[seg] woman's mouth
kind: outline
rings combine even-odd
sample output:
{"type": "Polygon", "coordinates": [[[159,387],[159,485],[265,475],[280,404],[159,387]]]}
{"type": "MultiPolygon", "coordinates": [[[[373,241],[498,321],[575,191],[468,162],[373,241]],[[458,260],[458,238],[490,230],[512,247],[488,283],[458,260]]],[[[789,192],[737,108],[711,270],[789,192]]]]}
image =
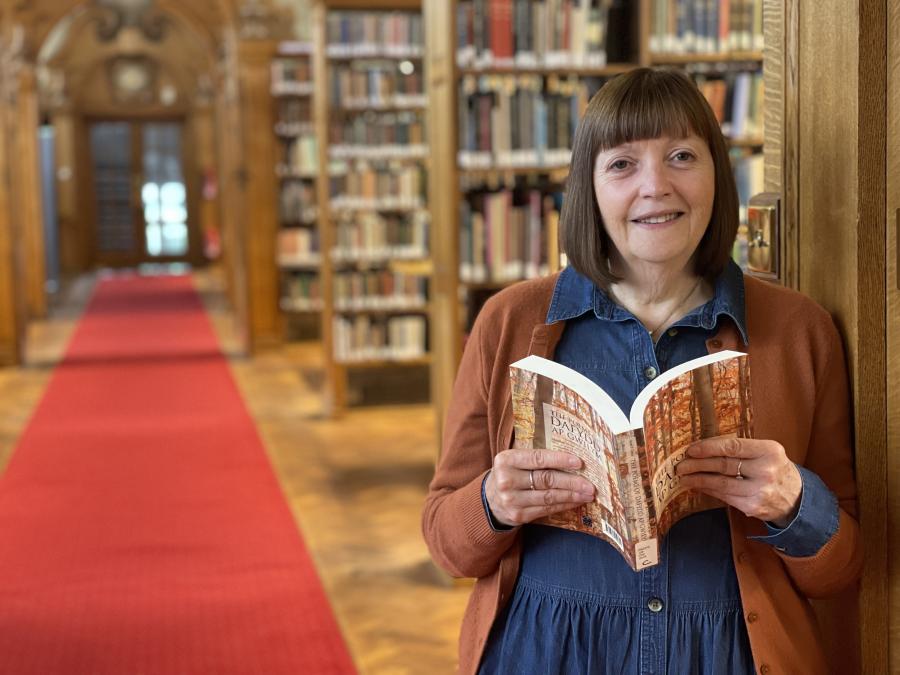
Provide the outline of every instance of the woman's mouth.
{"type": "Polygon", "coordinates": [[[682,216],[684,213],[680,211],[673,211],[664,213],[650,215],[634,219],[631,221],[637,224],[648,226],[663,225],[671,222],[682,216]]]}

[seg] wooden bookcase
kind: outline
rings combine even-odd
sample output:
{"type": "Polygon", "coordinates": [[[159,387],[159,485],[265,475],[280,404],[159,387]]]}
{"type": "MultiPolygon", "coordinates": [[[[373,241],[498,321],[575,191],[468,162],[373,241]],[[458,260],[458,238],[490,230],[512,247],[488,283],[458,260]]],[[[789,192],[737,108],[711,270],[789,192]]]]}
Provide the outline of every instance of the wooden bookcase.
{"type": "Polygon", "coordinates": [[[397,40],[416,33],[415,23],[421,20],[421,3],[402,0],[318,0],[313,6],[313,77],[315,84],[314,109],[319,168],[316,186],[321,251],[322,335],[325,358],[326,412],[332,414],[346,406],[348,374],[351,370],[389,368],[429,367],[433,362],[429,341],[433,268],[429,245],[431,226],[425,184],[429,159],[423,131],[427,109],[424,91],[424,39],[408,45],[397,40]],[[411,91],[418,77],[419,91],[411,91]],[[334,40],[338,31],[344,39],[334,40]]]}
{"type": "Polygon", "coordinates": [[[276,100],[277,116],[273,128],[281,150],[276,170],[279,187],[279,237],[277,249],[277,264],[279,272],[279,304],[291,337],[300,329],[297,324],[307,324],[321,314],[323,307],[320,277],[321,254],[316,192],[319,160],[313,115],[314,83],[312,77],[313,46],[311,42],[281,42],[278,47],[278,55],[272,65],[272,95],[276,100]]]}
{"type": "MultiPolygon", "coordinates": [[[[730,4],[700,0],[676,3],[671,0],[618,1],[611,3],[604,34],[597,33],[596,17],[582,14],[565,26],[564,31],[574,31],[589,47],[574,48],[568,57],[553,53],[553,23],[563,7],[585,5],[571,0],[424,0],[426,32],[431,158],[429,178],[434,251],[433,322],[434,377],[432,395],[441,427],[467,330],[484,296],[513,282],[518,278],[472,279],[468,270],[470,251],[461,251],[461,226],[468,221],[473,187],[495,194],[504,186],[543,192],[562,191],[568,158],[558,152],[526,153],[509,152],[508,137],[501,152],[493,146],[489,155],[460,156],[473,137],[468,110],[460,106],[462,96],[489,95],[500,109],[509,104],[504,98],[533,87],[549,99],[562,87],[562,95],[575,99],[580,110],[605,79],[639,66],[663,65],[687,69],[701,86],[729,99],[719,101],[724,110],[732,99],[719,82],[741,80],[742,96],[755,96],[762,86],[762,0],[731,0],[730,4]],[[508,40],[520,40],[530,16],[533,26],[549,26],[550,37],[524,38],[536,55],[514,51],[508,40]],[[708,27],[708,38],[685,35],[689,17],[696,28],[708,27]],[[717,13],[677,17],[673,12],[680,6],[717,13]],[[498,56],[476,48],[499,36],[498,56]],[[483,21],[488,6],[499,8],[500,24],[483,21]],[[466,23],[459,20],[459,7],[469,7],[476,17],[466,23]],[[718,13],[724,4],[735,10],[733,23],[718,13]],[[519,11],[529,4],[547,14],[535,17],[519,11]],[[594,47],[600,40],[611,58],[598,58],[594,47]],[[722,35],[712,37],[717,24],[722,35]],[[475,34],[460,36],[460,28],[475,34]],[[753,77],[731,73],[754,72],[753,77]]],[[[738,167],[754,174],[753,193],[765,189],[761,183],[763,138],[759,113],[731,142],[738,167]],[[747,154],[760,156],[758,160],[738,158],[747,154]]],[[[539,269],[522,267],[518,279],[558,269],[562,262],[556,246],[555,217],[543,218],[544,265],[539,269]]],[[[476,235],[463,234],[464,244],[474,240],[476,235]]],[[[562,137],[575,131],[572,123],[562,137]]],[[[546,102],[537,106],[543,116],[546,102]]],[[[603,3],[586,3],[596,9],[603,3]]]]}

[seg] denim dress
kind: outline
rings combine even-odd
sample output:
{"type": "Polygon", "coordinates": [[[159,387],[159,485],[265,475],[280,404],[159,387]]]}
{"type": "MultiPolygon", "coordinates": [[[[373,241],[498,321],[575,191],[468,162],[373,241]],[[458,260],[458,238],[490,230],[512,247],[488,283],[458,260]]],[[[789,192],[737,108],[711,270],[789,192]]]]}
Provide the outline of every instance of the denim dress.
{"type": "MultiPolygon", "coordinates": [[[[522,551],[520,570],[513,595],[494,623],[479,670],[480,675],[678,674],[749,674],[755,672],[731,550],[730,529],[725,508],[697,513],[678,522],[661,541],[659,565],[635,573],[616,550],[603,540],[584,534],[538,524],[521,527],[522,551]]],[[[612,302],[600,289],[570,268],[561,273],[546,322],[568,321],[554,359],[584,374],[607,391],[626,414],[640,390],[660,372],[707,353],[706,340],[714,336],[721,321],[734,321],[746,342],[742,272],[731,264],[717,281],[714,298],[678,321],[654,344],[648,332],[632,314],[612,302]]],[[[838,503],[816,475],[801,468],[804,492],[798,517],[782,531],[769,526],[769,536],[758,538],[793,555],[812,555],[834,534],[838,503]],[[801,508],[806,501],[815,502],[816,508],[801,508]]]]}

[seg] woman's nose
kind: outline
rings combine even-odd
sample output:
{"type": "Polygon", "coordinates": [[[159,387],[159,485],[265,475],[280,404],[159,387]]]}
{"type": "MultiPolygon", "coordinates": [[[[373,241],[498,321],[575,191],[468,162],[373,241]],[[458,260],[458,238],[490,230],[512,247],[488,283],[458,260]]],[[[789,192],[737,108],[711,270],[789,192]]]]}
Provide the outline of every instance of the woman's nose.
{"type": "Polygon", "coordinates": [[[648,197],[652,198],[666,196],[672,192],[672,186],[664,164],[657,162],[648,162],[643,165],[640,178],[640,195],[644,197],[648,197]]]}

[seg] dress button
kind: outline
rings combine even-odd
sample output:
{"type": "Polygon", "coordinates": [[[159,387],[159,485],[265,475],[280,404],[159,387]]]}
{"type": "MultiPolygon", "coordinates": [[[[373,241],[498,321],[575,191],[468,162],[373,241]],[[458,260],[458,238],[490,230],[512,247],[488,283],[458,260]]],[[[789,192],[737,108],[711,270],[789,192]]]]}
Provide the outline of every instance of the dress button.
{"type": "Polygon", "coordinates": [[[654,379],[657,375],[657,371],[655,367],[651,366],[647,366],[643,372],[645,377],[649,380],[654,379]]]}
{"type": "Polygon", "coordinates": [[[671,337],[675,337],[678,333],[678,332],[677,328],[672,328],[667,331],[667,334],[671,337]]]}
{"type": "Polygon", "coordinates": [[[758,617],[758,616],[755,612],[751,612],[747,615],[746,619],[748,623],[753,623],[757,621],[758,617]]]}
{"type": "Polygon", "coordinates": [[[663,608],[663,603],[661,599],[654,597],[649,600],[647,604],[648,609],[653,612],[656,613],[660,612],[663,608]]]}
{"type": "Polygon", "coordinates": [[[722,341],[718,339],[713,339],[709,341],[709,345],[711,348],[718,349],[722,347],[722,341]]]}
{"type": "Polygon", "coordinates": [[[740,552],[737,557],[739,563],[743,563],[746,562],[747,554],[744,552],[740,552]]]}
{"type": "Polygon", "coordinates": [[[770,666],[767,664],[762,664],[759,669],[761,675],[767,675],[770,671],[770,666]]]}

